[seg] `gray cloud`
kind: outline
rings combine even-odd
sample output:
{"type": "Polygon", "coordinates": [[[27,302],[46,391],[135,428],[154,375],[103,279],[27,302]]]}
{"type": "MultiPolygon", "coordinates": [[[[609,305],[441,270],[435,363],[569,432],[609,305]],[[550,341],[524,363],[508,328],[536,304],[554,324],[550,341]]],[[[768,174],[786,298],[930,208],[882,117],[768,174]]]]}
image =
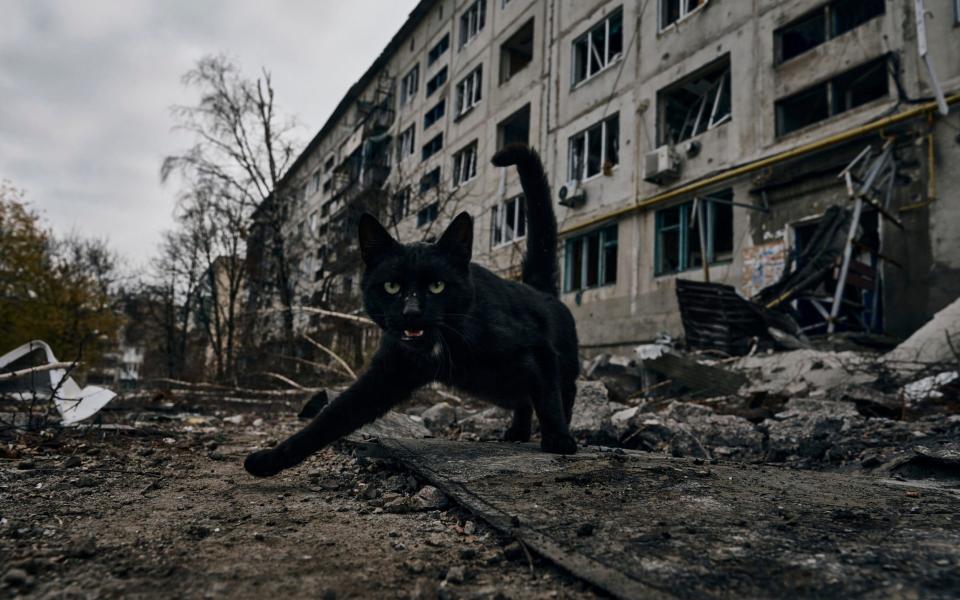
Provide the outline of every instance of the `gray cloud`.
{"type": "Polygon", "coordinates": [[[300,122],[298,134],[304,143],[321,126],[343,94],[376,57],[416,3],[412,0],[353,0],[349,3],[294,0],[267,3],[254,0],[161,1],[117,0],[0,0],[0,169],[0,176],[27,190],[28,199],[58,232],[75,230],[108,239],[133,268],[144,264],[155,250],[162,230],[171,227],[176,188],[159,184],[159,168],[162,157],[187,146],[189,141],[171,130],[170,105],[192,101],[188,92],[180,84],[180,77],[202,54],[225,53],[238,59],[246,72],[254,75],[262,65],[272,71],[280,107],[300,122]]]}

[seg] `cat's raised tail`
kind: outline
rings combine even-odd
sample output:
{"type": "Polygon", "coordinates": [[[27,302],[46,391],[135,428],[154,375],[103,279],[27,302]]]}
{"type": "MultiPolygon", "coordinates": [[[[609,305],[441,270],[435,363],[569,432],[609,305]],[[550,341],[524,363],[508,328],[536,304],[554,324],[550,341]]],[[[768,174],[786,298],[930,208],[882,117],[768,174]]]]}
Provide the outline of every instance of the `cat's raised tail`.
{"type": "Polygon", "coordinates": [[[558,232],[556,218],[553,209],[548,180],[540,158],[534,150],[523,144],[511,144],[498,151],[492,158],[492,164],[499,167],[516,165],[526,200],[526,230],[527,248],[522,271],[522,281],[530,286],[554,296],[559,296],[559,268],[557,256],[558,232]]]}

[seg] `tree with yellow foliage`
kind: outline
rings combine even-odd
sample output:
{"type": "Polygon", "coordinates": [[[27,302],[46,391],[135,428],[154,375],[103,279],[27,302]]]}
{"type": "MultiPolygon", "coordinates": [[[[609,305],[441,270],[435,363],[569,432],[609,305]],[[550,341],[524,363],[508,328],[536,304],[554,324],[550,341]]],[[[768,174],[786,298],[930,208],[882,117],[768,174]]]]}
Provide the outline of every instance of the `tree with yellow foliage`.
{"type": "Polygon", "coordinates": [[[116,260],[104,241],[85,239],[75,236],[57,239],[43,225],[38,215],[24,202],[23,192],[3,181],[0,185],[0,354],[33,339],[41,339],[48,342],[61,360],[82,360],[86,367],[96,366],[102,358],[103,352],[115,342],[122,320],[112,303],[111,293],[117,271],[116,260]]]}

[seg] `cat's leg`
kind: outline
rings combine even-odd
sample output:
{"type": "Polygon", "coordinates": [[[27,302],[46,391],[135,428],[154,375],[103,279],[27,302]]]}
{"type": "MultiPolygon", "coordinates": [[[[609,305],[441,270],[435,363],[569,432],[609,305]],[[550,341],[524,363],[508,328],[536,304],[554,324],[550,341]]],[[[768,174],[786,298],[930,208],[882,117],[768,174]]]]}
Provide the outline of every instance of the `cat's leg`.
{"type": "Polygon", "coordinates": [[[576,382],[574,378],[573,380],[561,382],[561,397],[563,405],[564,415],[568,427],[572,418],[574,404],[577,392],[576,382]]]}
{"type": "Polygon", "coordinates": [[[382,359],[378,353],[371,366],[356,382],[321,410],[314,420],[300,431],[273,448],[254,452],[245,459],[244,467],[250,474],[260,477],[272,476],[283,470],[297,465],[315,452],[383,415],[393,406],[408,398],[414,390],[428,381],[419,375],[421,370],[382,359]]]}
{"type": "Polygon", "coordinates": [[[574,454],[577,450],[576,440],[571,436],[561,396],[558,363],[555,353],[545,350],[536,356],[536,372],[532,373],[530,378],[531,386],[530,394],[540,423],[541,437],[541,447],[544,451],[561,454],[574,454]]]}
{"type": "Polygon", "coordinates": [[[528,399],[524,398],[517,402],[522,402],[514,411],[511,424],[504,434],[503,440],[510,442],[528,442],[531,436],[532,418],[533,407],[530,403],[528,399]]]}

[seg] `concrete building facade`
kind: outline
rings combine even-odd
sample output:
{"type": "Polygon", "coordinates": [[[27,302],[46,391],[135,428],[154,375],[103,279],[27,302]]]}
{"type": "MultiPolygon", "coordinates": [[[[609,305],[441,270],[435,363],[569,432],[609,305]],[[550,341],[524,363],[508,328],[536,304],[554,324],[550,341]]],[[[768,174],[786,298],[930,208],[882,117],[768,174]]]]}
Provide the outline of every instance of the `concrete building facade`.
{"type": "MultiPolygon", "coordinates": [[[[915,0],[648,0],[644,2],[551,0],[423,0],[284,177],[283,188],[291,199],[286,236],[299,241],[293,258],[302,303],[323,301],[331,254],[348,255],[358,207],[376,211],[403,241],[432,238],[461,210],[470,211],[476,222],[474,259],[507,276],[517,276],[525,226],[519,182],[513,172],[489,166],[489,157],[506,141],[526,141],[541,153],[552,183],[560,231],[563,299],[575,314],[585,355],[651,340],[660,333],[683,334],[675,289],[677,278],[727,283],[747,298],[777,280],[800,251],[828,206],[852,206],[841,172],[865,147],[890,148],[896,165],[885,210],[866,208],[862,228],[875,231],[873,253],[879,281],[871,298],[870,330],[906,336],[960,294],[960,199],[958,92],[960,85],[960,0],[927,0],[924,20],[927,56],[951,113],[940,114],[931,75],[922,57],[915,0]]],[[[335,288],[347,296],[358,293],[356,272],[337,272],[335,288]]]]}

